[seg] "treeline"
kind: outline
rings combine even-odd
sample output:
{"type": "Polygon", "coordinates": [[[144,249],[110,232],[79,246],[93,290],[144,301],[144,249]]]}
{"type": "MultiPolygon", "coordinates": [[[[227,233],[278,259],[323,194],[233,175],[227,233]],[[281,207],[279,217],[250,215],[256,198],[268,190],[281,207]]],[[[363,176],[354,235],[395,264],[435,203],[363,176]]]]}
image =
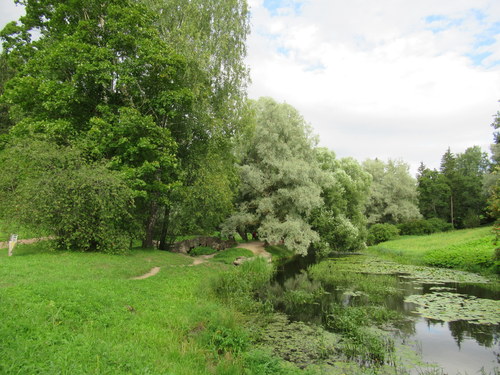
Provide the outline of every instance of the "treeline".
{"type": "Polygon", "coordinates": [[[445,154],[440,172],[421,167],[417,183],[404,162],[368,160],[361,164],[350,158],[338,159],[332,151],[317,147],[317,140],[297,109],[265,97],[255,101],[247,100],[248,69],[243,62],[249,30],[249,17],[246,0],[165,0],[161,1],[81,0],[70,2],[26,0],[26,15],[5,27],[0,35],[3,41],[0,82],[0,219],[55,235],[57,247],[82,251],[119,251],[130,246],[134,239],[142,239],[142,246],[166,249],[179,235],[208,234],[221,230],[223,236],[254,236],[270,243],[282,243],[299,254],[363,249],[368,237],[368,229],[381,225],[407,225],[423,218],[441,219],[455,227],[477,225],[496,216],[498,182],[493,171],[498,160],[489,161],[476,146],[459,155],[445,154]]]}

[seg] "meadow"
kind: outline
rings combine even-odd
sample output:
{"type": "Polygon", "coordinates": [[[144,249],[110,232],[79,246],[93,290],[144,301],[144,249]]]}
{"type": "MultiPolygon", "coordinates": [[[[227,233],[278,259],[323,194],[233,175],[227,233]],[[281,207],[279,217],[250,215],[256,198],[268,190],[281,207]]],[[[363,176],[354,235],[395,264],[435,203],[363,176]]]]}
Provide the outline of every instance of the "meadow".
{"type": "Polygon", "coordinates": [[[403,236],[397,239],[385,242],[369,247],[366,252],[405,264],[413,264],[458,269],[472,272],[494,274],[499,274],[499,259],[495,259],[495,237],[490,226],[478,228],[459,230],[423,236],[403,236]]]}
{"type": "Polygon", "coordinates": [[[135,249],[123,255],[109,255],[100,253],[56,252],[49,249],[48,241],[29,245],[17,245],[13,257],[7,257],[7,249],[0,250],[0,374],[177,374],[181,375],[214,374],[268,373],[262,368],[272,362],[275,368],[282,368],[278,360],[261,351],[252,351],[250,335],[243,329],[243,315],[212,296],[210,285],[212,278],[227,271],[228,266],[220,262],[212,262],[194,266],[190,257],[157,250],[135,249]],[[154,267],[162,267],[157,275],[143,280],[130,279],[147,272],[154,267]]]}

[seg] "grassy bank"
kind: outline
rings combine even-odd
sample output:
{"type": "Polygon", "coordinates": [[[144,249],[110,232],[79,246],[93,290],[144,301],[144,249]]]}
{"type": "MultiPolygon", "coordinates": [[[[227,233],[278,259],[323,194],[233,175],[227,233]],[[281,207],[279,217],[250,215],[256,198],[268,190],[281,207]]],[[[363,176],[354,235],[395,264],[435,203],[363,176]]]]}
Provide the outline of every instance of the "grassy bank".
{"type": "Polygon", "coordinates": [[[187,374],[265,374],[261,369],[270,364],[280,369],[279,361],[265,352],[252,350],[251,337],[242,327],[243,316],[234,309],[211,297],[208,280],[226,271],[229,267],[216,261],[189,268],[192,261],[189,257],[155,250],[135,250],[125,255],[112,255],[89,253],[51,252],[45,242],[32,245],[17,245],[14,257],[7,257],[7,249],[0,249],[0,374],[187,374]],[[153,267],[162,267],[158,275],[142,280],[129,279],[147,272],[153,267]]]}
{"type": "Polygon", "coordinates": [[[403,236],[398,239],[381,243],[368,248],[368,252],[405,264],[415,264],[457,269],[474,272],[487,273],[499,273],[499,261],[493,259],[495,251],[494,238],[491,227],[481,227],[483,228],[468,229],[422,236],[403,236]]]}

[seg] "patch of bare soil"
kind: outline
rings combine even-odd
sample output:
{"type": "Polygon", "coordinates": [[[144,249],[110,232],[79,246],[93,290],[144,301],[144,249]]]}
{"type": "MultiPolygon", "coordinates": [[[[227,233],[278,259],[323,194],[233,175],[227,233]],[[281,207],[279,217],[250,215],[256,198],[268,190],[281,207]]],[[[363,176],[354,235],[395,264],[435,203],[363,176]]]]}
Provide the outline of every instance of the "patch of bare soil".
{"type": "Polygon", "coordinates": [[[148,278],[155,275],[160,271],[160,267],[153,267],[149,272],[140,276],[134,277],[130,279],[132,280],[139,280],[148,278]]]}
{"type": "MultiPolygon", "coordinates": [[[[49,240],[55,238],[53,237],[39,237],[41,238],[23,239],[19,240],[18,239],[17,244],[30,244],[41,241],[49,240]]],[[[9,241],[4,241],[6,242],[0,242],[0,249],[3,248],[8,248],[9,241]]]]}

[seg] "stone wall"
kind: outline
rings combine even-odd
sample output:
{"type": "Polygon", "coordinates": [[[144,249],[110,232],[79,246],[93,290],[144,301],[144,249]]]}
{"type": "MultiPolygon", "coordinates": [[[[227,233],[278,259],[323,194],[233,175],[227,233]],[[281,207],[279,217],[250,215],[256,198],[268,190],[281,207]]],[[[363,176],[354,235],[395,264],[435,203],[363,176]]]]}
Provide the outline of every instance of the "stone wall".
{"type": "Polygon", "coordinates": [[[234,240],[222,240],[216,237],[198,237],[198,238],[181,241],[175,243],[171,245],[170,251],[178,253],[188,254],[193,248],[202,246],[205,247],[211,247],[219,251],[228,248],[235,246],[238,243],[234,240]]]}

